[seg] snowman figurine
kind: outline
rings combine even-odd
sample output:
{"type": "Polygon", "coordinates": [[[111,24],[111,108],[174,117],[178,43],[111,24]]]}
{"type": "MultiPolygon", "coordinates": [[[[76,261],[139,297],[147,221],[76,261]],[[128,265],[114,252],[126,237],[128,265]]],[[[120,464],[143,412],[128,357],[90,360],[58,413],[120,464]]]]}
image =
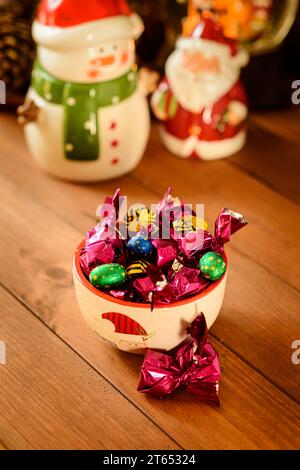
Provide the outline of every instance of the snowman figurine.
{"type": "Polygon", "coordinates": [[[38,46],[38,53],[32,76],[32,82],[24,105],[19,112],[19,121],[23,123],[28,144],[36,162],[45,170],[55,176],[72,181],[99,181],[117,177],[133,170],[141,159],[148,139],[150,128],[150,119],[146,97],[148,85],[139,81],[135,59],[135,41],[143,31],[143,22],[137,14],[133,13],[125,0],[89,0],[75,2],[71,0],[42,0],[36,20],[33,25],[33,36],[38,46]]]}
{"type": "Polygon", "coordinates": [[[196,157],[205,160],[212,160],[227,157],[237,152],[243,147],[246,137],[247,100],[243,86],[240,80],[240,69],[248,62],[248,54],[244,51],[238,49],[237,41],[225,37],[221,26],[210,18],[202,18],[189,33],[178,39],[175,51],[169,57],[166,63],[165,76],[152,98],[152,107],[155,114],[163,123],[160,130],[162,141],[171,153],[183,158],[196,157]]]}

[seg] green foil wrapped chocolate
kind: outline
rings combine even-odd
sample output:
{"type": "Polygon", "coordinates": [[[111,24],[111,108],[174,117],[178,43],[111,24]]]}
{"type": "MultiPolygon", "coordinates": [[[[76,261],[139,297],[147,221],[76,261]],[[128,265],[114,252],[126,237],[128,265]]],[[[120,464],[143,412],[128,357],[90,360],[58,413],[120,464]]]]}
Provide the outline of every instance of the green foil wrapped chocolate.
{"type": "Polygon", "coordinates": [[[90,281],[93,286],[98,287],[104,289],[108,289],[113,288],[122,284],[126,281],[127,277],[126,271],[124,267],[116,263],[112,263],[110,264],[104,264],[98,266],[92,270],[89,276],[90,281]]]}
{"type": "Polygon", "coordinates": [[[225,273],[227,268],[225,262],[223,258],[219,253],[213,252],[208,252],[200,259],[199,264],[200,270],[204,278],[215,281],[221,278],[225,273]]]}

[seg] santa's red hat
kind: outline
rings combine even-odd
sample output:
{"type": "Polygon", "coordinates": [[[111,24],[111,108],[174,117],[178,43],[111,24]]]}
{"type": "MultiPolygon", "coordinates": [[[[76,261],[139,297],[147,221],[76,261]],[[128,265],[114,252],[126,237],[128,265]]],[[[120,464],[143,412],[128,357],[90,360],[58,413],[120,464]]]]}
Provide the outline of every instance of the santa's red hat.
{"type": "Polygon", "coordinates": [[[209,18],[203,18],[190,33],[179,38],[177,42],[177,47],[182,48],[192,48],[195,50],[200,50],[210,53],[229,53],[233,60],[236,61],[239,66],[242,66],[246,64],[248,60],[248,55],[239,49],[237,41],[226,37],[223,32],[223,27],[219,24],[209,18]]]}
{"type": "Polygon", "coordinates": [[[94,44],[115,39],[127,37],[137,39],[143,31],[143,23],[141,19],[137,14],[133,13],[128,5],[126,0],[86,0],[82,1],[66,0],[42,0],[39,8],[37,17],[33,25],[33,36],[37,43],[46,47],[63,50],[74,49],[81,47],[88,47],[94,44]]]}

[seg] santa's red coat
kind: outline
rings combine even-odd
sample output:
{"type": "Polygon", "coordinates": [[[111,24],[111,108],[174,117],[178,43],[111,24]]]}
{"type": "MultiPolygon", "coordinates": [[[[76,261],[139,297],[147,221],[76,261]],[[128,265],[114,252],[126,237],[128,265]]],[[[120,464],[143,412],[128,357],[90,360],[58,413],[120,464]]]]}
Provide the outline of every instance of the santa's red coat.
{"type": "MultiPolygon", "coordinates": [[[[193,135],[198,136],[199,140],[210,141],[216,141],[234,137],[245,127],[245,119],[238,126],[234,126],[226,121],[226,112],[231,101],[238,101],[247,107],[247,100],[243,85],[239,79],[232,88],[212,106],[204,107],[198,114],[184,109],[178,101],[175,115],[165,121],[165,126],[167,131],[176,138],[184,140],[193,135]]],[[[166,107],[175,97],[166,78],[161,84],[161,90],[167,93],[166,100],[166,107]]]]}

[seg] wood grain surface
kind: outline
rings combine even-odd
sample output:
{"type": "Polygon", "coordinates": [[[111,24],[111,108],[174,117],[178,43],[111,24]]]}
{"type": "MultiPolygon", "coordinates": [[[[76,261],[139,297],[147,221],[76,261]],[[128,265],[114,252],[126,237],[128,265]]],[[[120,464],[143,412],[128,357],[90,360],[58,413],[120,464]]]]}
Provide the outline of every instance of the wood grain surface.
{"type": "Polygon", "coordinates": [[[299,221],[299,137],[295,136],[295,119],[300,113],[293,111],[252,116],[248,143],[244,150],[230,159],[209,163],[175,158],[162,148],[155,124],[145,157],[133,174],[110,182],[86,185],[72,184],[50,178],[36,167],[26,149],[22,131],[17,125],[13,115],[0,114],[0,300],[0,339],[7,341],[8,363],[0,368],[0,448],[46,448],[257,449],[294,449],[300,446],[300,367],[292,364],[292,342],[300,337],[299,296],[299,221]],[[187,203],[205,203],[205,215],[211,227],[222,206],[245,213],[250,225],[234,237],[228,249],[230,267],[228,287],[221,315],[211,330],[211,339],[219,354],[222,367],[221,408],[217,410],[199,403],[184,393],[163,401],[147,398],[136,391],[139,367],[143,358],[120,352],[89,329],[80,314],[74,295],[71,272],[72,254],[87,230],[94,226],[96,206],[118,186],[134,202],[155,203],[169,186],[187,203]]]}

